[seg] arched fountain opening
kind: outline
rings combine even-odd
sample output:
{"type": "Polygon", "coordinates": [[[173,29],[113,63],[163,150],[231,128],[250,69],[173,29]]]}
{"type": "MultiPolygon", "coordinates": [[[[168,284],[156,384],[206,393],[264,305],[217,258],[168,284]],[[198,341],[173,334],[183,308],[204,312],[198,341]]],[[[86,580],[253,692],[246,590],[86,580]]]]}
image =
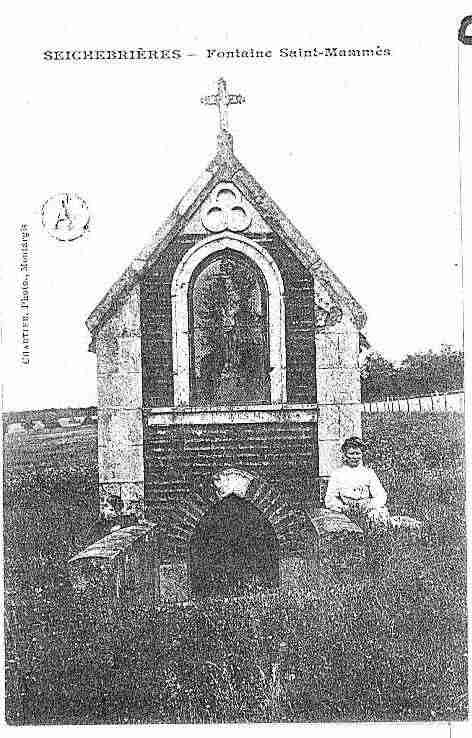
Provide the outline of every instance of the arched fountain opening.
{"type": "Polygon", "coordinates": [[[190,541],[189,562],[189,569],[191,593],[195,597],[235,595],[277,587],[279,580],[279,545],[273,527],[262,512],[249,502],[234,495],[230,495],[219,502],[200,521],[190,541]]]}

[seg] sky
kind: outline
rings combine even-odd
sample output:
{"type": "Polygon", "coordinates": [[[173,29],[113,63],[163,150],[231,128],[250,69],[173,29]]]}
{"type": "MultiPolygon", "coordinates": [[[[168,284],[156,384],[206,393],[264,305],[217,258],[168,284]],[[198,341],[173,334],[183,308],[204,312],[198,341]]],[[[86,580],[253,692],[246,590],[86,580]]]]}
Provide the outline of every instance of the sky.
{"type": "Polygon", "coordinates": [[[217,110],[200,104],[200,97],[215,92],[218,77],[225,76],[229,91],[245,95],[246,104],[230,106],[230,125],[238,158],[265,188],[367,311],[366,335],[373,348],[395,362],[414,351],[438,350],[442,343],[462,344],[457,79],[457,24],[468,8],[459,3],[310,3],[292,2],[283,9],[266,3],[217,4],[176,2],[161,16],[154,5],[145,3],[100,5],[84,2],[65,14],[63,2],[28,8],[29,24],[20,26],[25,3],[19,3],[10,51],[16,62],[6,90],[10,102],[5,157],[8,171],[2,261],[3,402],[5,410],[88,405],[96,402],[95,354],[90,353],[86,318],[209,162],[216,150],[217,110]],[[80,194],[92,214],[87,235],[65,245],[49,235],[41,223],[41,207],[52,195],[67,192],[80,194]],[[41,57],[45,49],[110,49],[182,49],[182,59],[141,62],[45,62],[41,57]],[[22,223],[30,231],[30,364],[21,364],[20,297],[22,275],[19,266],[22,223]],[[279,58],[279,48],[309,49],[325,47],[391,49],[391,53],[366,57],[279,58]],[[257,60],[208,58],[207,49],[272,49],[272,59],[257,60]]]}

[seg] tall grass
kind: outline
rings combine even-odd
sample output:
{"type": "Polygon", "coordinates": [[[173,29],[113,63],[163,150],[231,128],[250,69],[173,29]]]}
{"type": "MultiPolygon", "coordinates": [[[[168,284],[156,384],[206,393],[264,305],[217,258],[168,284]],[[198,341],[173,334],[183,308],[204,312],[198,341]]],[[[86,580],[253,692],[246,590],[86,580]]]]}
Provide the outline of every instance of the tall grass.
{"type": "Polygon", "coordinates": [[[12,723],[200,722],[370,720],[464,720],[467,708],[464,485],[462,419],[454,414],[366,416],[364,435],[371,443],[371,463],[388,487],[391,511],[416,516],[426,521],[428,536],[417,542],[389,534],[368,542],[368,564],[364,576],[325,577],[306,582],[301,588],[287,592],[261,593],[228,600],[215,598],[176,608],[162,608],[151,616],[130,607],[111,625],[100,612],[89,613],[76,609],[66,575],[66,559],[80,547],[96,512],[91,503],[96,491],[95,438],[83,435],[60,446],[25,439],[7,452],[7,487],[5,496],[7,632],[7,719],[12,723]]]}

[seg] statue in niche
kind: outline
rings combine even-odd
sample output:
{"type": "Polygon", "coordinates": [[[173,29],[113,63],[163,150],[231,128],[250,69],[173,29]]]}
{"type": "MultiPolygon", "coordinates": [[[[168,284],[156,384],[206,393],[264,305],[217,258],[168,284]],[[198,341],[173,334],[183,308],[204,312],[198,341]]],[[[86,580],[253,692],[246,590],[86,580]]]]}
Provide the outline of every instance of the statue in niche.
{"type": "Polygon", "coordinates": [[[195,280],[192,296],[193,304],[193,327],[194,403],[204,405],[240,405],[270,402],[267,353],[265,296],[255,269],[241,259],[225,255],[210,263],[195,280]]]}

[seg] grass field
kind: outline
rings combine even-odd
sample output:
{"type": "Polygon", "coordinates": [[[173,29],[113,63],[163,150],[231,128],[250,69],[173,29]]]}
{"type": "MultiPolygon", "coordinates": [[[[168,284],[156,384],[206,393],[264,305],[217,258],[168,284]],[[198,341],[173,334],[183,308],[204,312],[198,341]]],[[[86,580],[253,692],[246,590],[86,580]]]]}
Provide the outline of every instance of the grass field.
{"type": "Polygon", "coordinates": [[[82,547],[97,513],[96,432],[92,429],[58,433],[54,436],[20,436],[6,439],[6,482],[4,496],[6,632],[6,716],[12,724],[65,723],[262,721],[459,720],[467,717],[466,536],[464,513],[463,418],[455,414],[366,415],[363,436],[372,443],[371,462],[388,489],[391,512],[414,515],[426,522],[427,540],[415,542],[388,535],[368,549],[368,566],[363,577],[307,584],[297,593],[258,594],[229,601],[213,600],[183,608],[162,610],[150,618],[133,610],[111,627],[77,610],[67,578],[67,560],[82,547]]]}

